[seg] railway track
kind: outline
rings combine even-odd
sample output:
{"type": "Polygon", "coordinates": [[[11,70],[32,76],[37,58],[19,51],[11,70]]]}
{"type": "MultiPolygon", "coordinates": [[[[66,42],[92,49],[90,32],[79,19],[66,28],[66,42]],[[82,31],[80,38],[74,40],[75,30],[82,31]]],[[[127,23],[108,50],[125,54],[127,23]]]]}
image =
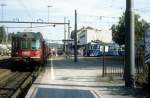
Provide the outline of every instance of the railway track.
{"type": "Polygon", "coordinates": [[[24,94],[25,95],[32,83],[38,75],[39,71],[39,68],[35,70],[30,72],[18,72],[20,71],[12,72],[7,70],[7,71],[2,73],[1,75],[0,73],[0,98],[23,98],[24,94]]]}

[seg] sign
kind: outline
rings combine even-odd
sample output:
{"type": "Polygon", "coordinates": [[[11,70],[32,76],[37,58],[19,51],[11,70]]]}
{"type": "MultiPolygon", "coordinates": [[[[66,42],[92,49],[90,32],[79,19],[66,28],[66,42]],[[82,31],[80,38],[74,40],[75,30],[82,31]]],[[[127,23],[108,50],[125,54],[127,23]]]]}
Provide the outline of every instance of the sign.
{"type": "Polygon", "coordinates": [[[22,51],[22,56],[30,56],[30,51],[22,51]]]}
{"type": "Polygon", "coordinates": [[[145,29],[144,35],[144,39],[145,51],[145,63],[150,63],[150,27],[149,27],[145,29]]]}

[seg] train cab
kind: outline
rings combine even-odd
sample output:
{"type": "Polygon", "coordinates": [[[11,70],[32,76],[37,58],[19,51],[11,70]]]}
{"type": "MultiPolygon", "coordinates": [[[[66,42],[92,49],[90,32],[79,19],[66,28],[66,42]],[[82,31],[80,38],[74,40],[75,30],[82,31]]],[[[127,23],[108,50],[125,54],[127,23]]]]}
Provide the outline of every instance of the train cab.
{"type": "Polygon", "coordinates": [[[11,52],[12,60],[15,62],[21,62],[25,63],[36,62],[42,63],[44,60],[44,50],[45,52],[44,47],[44,41],[42,36],[41,33],[37,32],[39,33],[31,32],[23,32],[15,34],[12,38],[12,54],[11,52]]]}

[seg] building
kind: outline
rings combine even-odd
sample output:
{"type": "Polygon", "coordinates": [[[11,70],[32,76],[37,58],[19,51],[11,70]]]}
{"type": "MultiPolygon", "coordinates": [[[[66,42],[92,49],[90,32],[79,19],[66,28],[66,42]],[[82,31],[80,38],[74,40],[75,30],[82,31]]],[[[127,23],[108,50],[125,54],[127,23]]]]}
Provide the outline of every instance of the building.
{"type": "MultiPolygon", "coordinates": [[[[89,45],[91,44],[89,43],[95,42],[99,42],[99,44],[102,43],[110,43],[112,41],[111,34],[110,32],[112,31],[100,30],[95,28],[89,27],[83,27],[78,30],[77,31],[77,39],[78,51],[82,53],[80,53],[78,54],[83,54],[83,51],[84,53],[86,49],[86,52],[88,48],[86,47],[91,47],[89,45]]],[[[71,37],[73,40],[75,36],[75,32],[73,30],[71,33],[71,37]]],[[[74,43],[71,44],[74,46],[74,43]]]]}
{"type": "MultiPolygon", "coordinates": [[[[100,40],[98,41],[109,43],[112,41],[111,35],[110,32],[112,31],[100,30],[90,27],[83,27],[78,30],[77,31],[77,43],[80,47],[80,45],[85,45],[93,41],[100,40]]],[[[75,35],[73,30],[71,33],[71,38],[74,39],[74,35],[75,35]]]]}

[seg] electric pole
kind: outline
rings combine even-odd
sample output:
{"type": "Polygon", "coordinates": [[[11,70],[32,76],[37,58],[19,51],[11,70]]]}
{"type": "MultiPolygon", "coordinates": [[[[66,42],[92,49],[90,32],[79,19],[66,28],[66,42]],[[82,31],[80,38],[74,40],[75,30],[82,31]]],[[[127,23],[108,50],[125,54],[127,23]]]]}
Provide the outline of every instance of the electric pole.
{"type": "Polygon", "coordinates": [[[53,7],[49,5],[48,6],[48,22],[50,22],[49,19],[50,13],[49,10],[50,12],[50,7],[53,7]]]}
{"type": "Polygon", "coordinates": [[[70,40],[69,42],[70,38],[70,20],[68,20],[68,35],[67,48],[67,54],[70,58],[69,54],[70,48],[70,40]]]}
{"type": "Polygon", "coordinates": [[[4,8],[6,5],[7,4],[2,4],[0,5],[1,7],[1,21],[3,21],[4,15],[4,8]]]}
{"type": "Polygon", "coordinates": [[[75,9],[75,27],[74,34],[75,32],[74,41],[74,62],[77,62],[77,11],[75,9]]]}
{"type": "Polygon", "coordinates": [[[126,50],[125,57],[126,62],[125,65],[125,86],[128,87],[134,87],[135,85],[135,49],[134,51],[135,47],[135,45],[134,38],[135,40],[134,30],[135,32],[134,27],[134,20],[133,5],[133,0],[126,0],[126,11],[125,16],[126,14],[125,18],[126,36],[125,46],[126,50]]]}
{"type": "Polygon", "coordinates": [[[68,41],[70,38],[70,27],[71,29],[70,24],[70,20],[68,20],[68,41]]]}
{"type": "MultiPolygon", "coordinates": [[[[66,25],[64,25],[64,52],[66,56],[66,25]]],[[[64,23],[66,23],[66,17],[64,17],[64,23]]]]}

